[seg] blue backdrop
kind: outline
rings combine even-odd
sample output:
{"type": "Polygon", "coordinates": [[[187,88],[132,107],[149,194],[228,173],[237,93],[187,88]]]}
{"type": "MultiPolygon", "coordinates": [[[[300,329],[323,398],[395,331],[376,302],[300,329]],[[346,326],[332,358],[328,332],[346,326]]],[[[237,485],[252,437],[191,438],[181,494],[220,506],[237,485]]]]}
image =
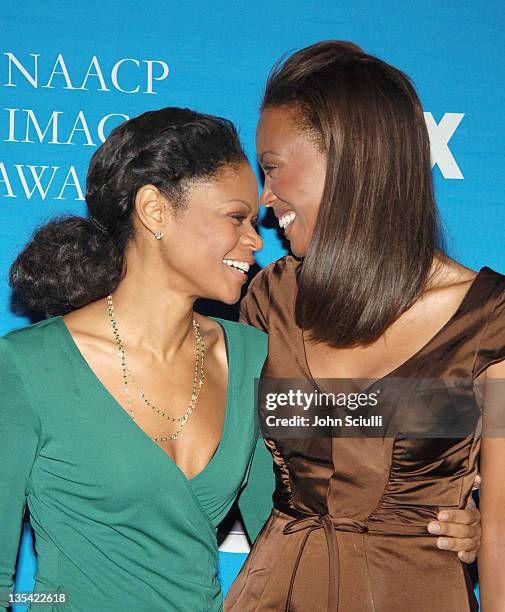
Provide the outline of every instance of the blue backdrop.
{"type": "MultiPolygon", "coordinates": [[[[42,3],[19,0],[2,6],[0,65],[0,334],[26,322],[10,313],[7,275],[10,264],[35,227],[53,215],[68,212],[84,213],[83,195],[87,162],[98,144],[123,118],[168,105],[186,106],[232,119],[238,126],[248,154],[254,159],[254,135],[258,104],[268,70],[282,54],[324,38],[350,39],[370,52],[401,68],[413,78],[421,97],[430,134],[437,197],[447,237],[448,253],[475,269],[485,264],[505,273],[504,235],[505,125],[504,50],[505,4],[496,0],[484,4],[447,0],[432,9],[428,3],[411,1],[349,2],[288,0],[245,2],[152,2],[132,3],[96,0],[42,3]]],[[[224,586],[228,585],[243,559],[247,545],[237,526],[222,545],[221,572],[224,586]]],[[[258,256],[261,266],[284,254],[276,229],[261,228],[266,247],[258,256]]],[[[17,586],[31,588],[34,560],[25,537],[17,586]]]]}

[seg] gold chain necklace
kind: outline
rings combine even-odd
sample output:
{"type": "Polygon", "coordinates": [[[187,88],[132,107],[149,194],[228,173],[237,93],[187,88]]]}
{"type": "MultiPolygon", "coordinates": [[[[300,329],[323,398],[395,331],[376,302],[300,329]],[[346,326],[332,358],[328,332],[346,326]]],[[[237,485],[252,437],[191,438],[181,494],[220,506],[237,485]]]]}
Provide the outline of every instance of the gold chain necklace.
{"type": "Polygon", "coordinates": [[[204,379],[204,342],[199,329],[199,324],[193,319],[192,323],[195,337],[196,349],[196,353],[192,394],[187,410],[182,416],[176,417],[169,415],[155,406],[145,395],[140,389],[134,376],[127,365],[126,354],[122,341],[119,334],[118,325],[114,315],[112,297],[110,294],[107,299],[107,310],[118,349],[118,354],[121,360],[121,364],[123,381],[123,390],[127,396],[128,408],[132,419],[135,420],[133,408],[133,403],[128,385],[130,379],[136,387],[138,394],[138,398],[143,400],[144,403],[164,418],[170,421],[179,423],[178,429],[168,436],[158,437],[152,438],[156,442],[163,442],[177,439],[182,430],[196,406],[200,392],[204,379]],[[197,383],[198,376],[199,372],[199,379],[197,383]]]}

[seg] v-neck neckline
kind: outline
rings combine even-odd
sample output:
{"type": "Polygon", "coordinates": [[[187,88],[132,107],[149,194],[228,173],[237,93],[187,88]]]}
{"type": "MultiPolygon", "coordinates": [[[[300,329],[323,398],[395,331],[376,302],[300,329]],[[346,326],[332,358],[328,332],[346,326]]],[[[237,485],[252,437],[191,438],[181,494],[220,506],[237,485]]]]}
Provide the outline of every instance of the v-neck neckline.
{"type": "MultiPolygon", "coordinates": [[[[459,316],[479,284],[481,279],[490,268],[483,266],[477,273],[458,305],[456,309],[440,328],[417,350],[409,357],[389,372],[379,378],[367,377],[366,380],[374,380],[374,384],[381,383],[392,377],[416,360],[450,327],[459,316]]],[[[321,380],[321,378],[317,379],[313,377],[308,361],[303,327],[301,329],[301,342],[304,366],[310,380],[317,386],[317,380],[321,380]]],[[[357,380],[357,378],[346,377],[349,379],[357,380]]],[[[369,385],[365,391],[373,385],[369,385]]]]}
{"type": "Polygon", "coordinates": [[[233,381],[233,350],[231,336],[228,331],[224,320],[214,317],[210,317],[220,326],[223,331],[226,348],[228,365],[228,374],[224,420],[219,443],[210,459],[203,469],[189,479],[173,458],[161,448],[125,410],[98,377],[81,352],[62,316],[56,316],[55,319],[72,354],[84,370],[97,389],[103,396],[108,398],[115,411],[133,427],[148,446],[154,447],[155,451],[163,454],[162,458],[177,471],[188,484],[192,484],[208,473],[223,451],[227,438],[229,426],[233,381]]]}

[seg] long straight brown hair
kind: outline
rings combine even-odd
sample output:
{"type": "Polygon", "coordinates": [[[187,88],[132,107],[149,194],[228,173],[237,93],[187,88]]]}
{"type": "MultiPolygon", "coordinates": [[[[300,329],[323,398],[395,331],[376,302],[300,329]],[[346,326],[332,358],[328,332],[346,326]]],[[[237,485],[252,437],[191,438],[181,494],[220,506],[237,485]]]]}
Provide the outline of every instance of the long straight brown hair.
{"type": "Polygon", "coordinates": [[[299,271],[296,310],[297,324],[309,332],[311,340],[341,347],[371,344],[418,298],[426,284],[440,231],[433,193],[429,139],[420,102],[412,84],[405,74],[377,58],[366,54],[354,44],[340,41],[322,41],[299,51],[274,67],[267,82],[262,107],[287,107],[300,127],[311,131],[328,158],[323,195],[312,239],[299,271]]]}

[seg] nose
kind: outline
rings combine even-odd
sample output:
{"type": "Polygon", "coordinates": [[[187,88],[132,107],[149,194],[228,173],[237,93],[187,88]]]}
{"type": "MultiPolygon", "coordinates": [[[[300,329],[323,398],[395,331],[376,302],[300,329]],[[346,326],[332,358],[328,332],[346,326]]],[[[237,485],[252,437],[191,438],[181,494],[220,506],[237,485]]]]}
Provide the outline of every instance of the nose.
{"type": "Polygon", "coordinates": [[[241,236],[241,241],[244,246],[251,248],[252,252],[258,251],[263,248],[264,243],[261,237],[255,229],[251,225],[250,229],[241,236]]]}
{"type": "Polygon", "coordinates": [[[265,207],[272,207],[273,203],[276,198],[275,194],[272,192],[268,184],[268,179],[266,178],[261,195],[260,196],[259,203],[265,207]]]}

